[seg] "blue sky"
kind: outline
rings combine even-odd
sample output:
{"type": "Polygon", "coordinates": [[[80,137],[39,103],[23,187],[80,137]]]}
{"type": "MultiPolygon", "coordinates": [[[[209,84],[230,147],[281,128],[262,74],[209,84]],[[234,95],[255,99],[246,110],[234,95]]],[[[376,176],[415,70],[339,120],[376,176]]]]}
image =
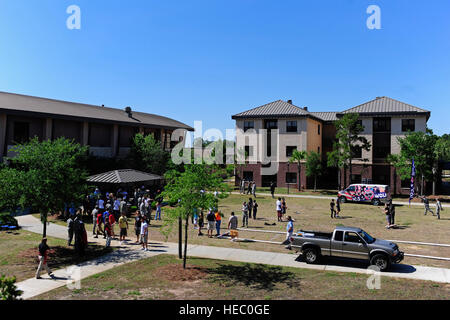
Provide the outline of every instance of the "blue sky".
{"type": "Polygon", "coordinates": [[[0,5],[0,91],[12,92],[121,108],[129,105],[136,110],[168,116],[193,126],[195,120],[203,120],[203,128],[234,128],[233,114],[279,99],[292,99],[297,106],[308,106],[310,111],[340,111],[368,101],[378,96],[388,96],[432,111],[428,125],[438,134],[449,133],[450,87],[450,0],[421,1],[411,0],[313,0],[306,1],[228,0],[151,1],[93,0],[1,0],[0,5]],[[66,28],[67,7],[73,3],[81,8],[81,30],[70,30],[66,28]],[[381,30],[368,30],[366,8],[373,3],[381,8],[381,30]]]}

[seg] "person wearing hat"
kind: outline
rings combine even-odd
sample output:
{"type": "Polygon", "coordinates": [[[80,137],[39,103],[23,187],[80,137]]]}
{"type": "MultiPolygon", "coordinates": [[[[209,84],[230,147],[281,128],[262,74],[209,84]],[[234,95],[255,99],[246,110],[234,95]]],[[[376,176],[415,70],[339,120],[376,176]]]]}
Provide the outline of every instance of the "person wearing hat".
{"type": "Polygon", "coordinates": [[[36,274],[36,279],[41,279],[40,275],[43,267],[44,268],[45,268],[49,276],[52,277],[52,272],[49,268],[47,263],[48,259],[48,252],[50,249],[47,244],[47,238],[43,238],[38,248],[39,250],[39,257],[38,255],[39,261],[39,265],[36,274]]]}

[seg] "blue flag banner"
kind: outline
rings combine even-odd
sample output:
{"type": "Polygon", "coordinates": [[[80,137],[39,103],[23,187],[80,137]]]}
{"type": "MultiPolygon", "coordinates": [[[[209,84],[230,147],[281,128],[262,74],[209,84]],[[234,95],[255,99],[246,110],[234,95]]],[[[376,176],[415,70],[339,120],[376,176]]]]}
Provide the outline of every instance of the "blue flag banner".
{"type": "Polygon", "coordinates": [[[414,159],[412,159],[412,166],[411,179],[410,192],[409,203],[410,203],[414,196],[414,181],[416,173],[414,159]]]}

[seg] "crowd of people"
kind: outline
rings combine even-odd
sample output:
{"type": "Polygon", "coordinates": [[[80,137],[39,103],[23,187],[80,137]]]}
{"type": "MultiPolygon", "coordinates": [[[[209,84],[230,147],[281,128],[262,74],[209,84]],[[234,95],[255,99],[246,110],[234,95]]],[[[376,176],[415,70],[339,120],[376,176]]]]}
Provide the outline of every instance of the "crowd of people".
{"type": "Polygon", "coordinates": [[[240,185],[240,193],[243,194],[250,194],[256,197],[256,182],[254,181],[249,181],[242,179],[240,185]]]}

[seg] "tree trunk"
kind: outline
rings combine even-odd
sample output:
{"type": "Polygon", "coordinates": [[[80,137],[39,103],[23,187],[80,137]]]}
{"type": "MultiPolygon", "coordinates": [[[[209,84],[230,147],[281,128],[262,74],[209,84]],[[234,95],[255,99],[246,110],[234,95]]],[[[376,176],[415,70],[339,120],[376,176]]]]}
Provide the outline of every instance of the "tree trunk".
{"type": "Polygon", "coordinates": [[[47,228],[47,214],[44,214],[43,217],[42,221],[43,223],[43,238],[47,237],[46,236],[47,228]]]}
{"type": "Polygon", "coordinates": [[[185,228],[185,238],[184,249],[183,264],[183,268],[186,269],[187,251],[188,233],[188,219],[189,215],[186,215],[185,228]]]}
{"type": "Polygon", "coordinates": [[[424,177],[422,173],[421,178],[421,196],[423,196],[424,192],[424,177]]]}
{"type": "Polygon", "coordinates": [[[341,189],[341,168],[338,167],[338,191],[342,190],[341,189]]]}
{"type": "Polygon", "coordinates": [[[179,220],[179,239],[178,243],[179,255],[179,259],[182,259],[182,219],[180,215],[179,220]]]}
{"type": "Polygon", "coordinates": [[[301,165],[299,162],[298,167],[298,190],[301,191],[301,165]]]}
{"type": "Polygon", "coordinates": [[[314,192],[316,192],[316,183],[317,179],[316,175],[314,175],[314,192]]]}

